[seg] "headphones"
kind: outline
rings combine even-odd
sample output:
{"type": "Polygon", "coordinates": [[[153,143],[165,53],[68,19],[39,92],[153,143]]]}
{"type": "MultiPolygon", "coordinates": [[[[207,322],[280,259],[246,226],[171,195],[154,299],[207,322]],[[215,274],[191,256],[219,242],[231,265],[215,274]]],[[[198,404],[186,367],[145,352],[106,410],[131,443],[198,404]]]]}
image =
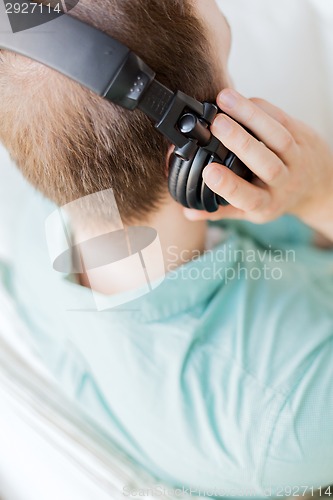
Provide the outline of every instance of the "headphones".
{"type": "Polygon", "coordinates": [[[128,110],[139,109],[153,121],[155,128],[175,146],[169,165],[169,191],[173,198],[185,207],[214,212],[228,203],[208,188],[203,181],[202,172],[209,163],[216,162],[224,165],[243,178],[251,180],[252,172],[210,132],[210,127],[218,112],[218,106],[207,102],[201,103],[180,91],[173,92],[156,80],[154,71],[147,66],[139,57],[118,41],[91,26],[63,13],[57,13],[49,6],[39,6],[38,17],[38,25],[27,30],[26,15],[22,15],[21,31],[15,32],[9,31],[9,22],[6,14],[1,14],[0,25],[0,48],[7,49],[40,62],[70,78],[104,98],[128,110]],[[45,30],[45,24],[52,20],[49,29],[45,30]],[[8,29],[2,29],[5,22],[8,29]]]}

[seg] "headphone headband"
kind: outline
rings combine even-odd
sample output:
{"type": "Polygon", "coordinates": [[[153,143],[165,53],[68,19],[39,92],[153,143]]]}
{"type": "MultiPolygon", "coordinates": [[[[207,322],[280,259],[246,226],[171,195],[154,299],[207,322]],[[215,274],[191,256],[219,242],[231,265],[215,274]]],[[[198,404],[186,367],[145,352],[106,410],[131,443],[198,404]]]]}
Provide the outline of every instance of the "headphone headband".
{"type": "MultiPolygon", "coordinates": [[[[174,93],[156,80],[154,71],[150,68],[134,53],[124,45],[110,36],[91,26],[67,14],[62,13],[57,15],[50,7],[44,7],[37,13],[40,24],[34,27],[13,33],[8,30],[9,23],[1,1],[0,4],[0,48],[10,50],[35,60],[57,71],[88,88],[98,95],[128,110],[140,109],[154,121],[156,128],[176,146],[180,148],[184,147],[190,140],[178,130],[177,123],[186,109],[202,116],[205,110],[202,104],[181,92],[174,93]],[[6,21],[8,29],[1,29],[6,21]]],[[[25,15],[21,15],[22,23],[25,15]]]]}
{"type": "MultiPolygon", "coordinates": [[[[55,16],[50,22],[50,15],[45,7],[42,12],[38,12],[38,26],[13,33],[0,29],[0,48],[7,49],[28,57],[52,68],[76,81],[104,98],[109,93],[110,100],[115,99],[121,105],[132,110],[136,105],[140,96],[135,94],[132,100],[125,98],[132,83],[126,73],[127,65],[133,70],[133,59],[137,59],[137,71],[142,71],[145,75],[146,87],[156,75],[138,58],[133,58],[129,49],[116,40],[91,26],[65,14],[55,16]],[[121,88],[116,78],[125,73],[128,78],[122,78],[121,84],[128,84],[121,88]]],[[[7,17],[4,11],[2,16],[1,28],[7,17]]],[[[2,4],[0,9],[4,9],[2,4]]],[[[22,13],[21,18],[25,18],[22,13]]]]}

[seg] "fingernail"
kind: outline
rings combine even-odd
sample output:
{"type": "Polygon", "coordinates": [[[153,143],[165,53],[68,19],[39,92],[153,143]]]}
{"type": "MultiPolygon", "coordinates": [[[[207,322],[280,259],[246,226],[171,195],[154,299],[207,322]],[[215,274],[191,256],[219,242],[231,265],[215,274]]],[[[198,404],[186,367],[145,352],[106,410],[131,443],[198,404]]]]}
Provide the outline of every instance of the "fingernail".
{"type": "Polygon", "coordinates": [[[219,96],[220,103],[224,106],[230,109],[234,107],[237,103],[238,99],[238,95],[233,91],[228,89],[229,90],[223,91],[221,92],[219,96]]]}
{"type": "Polygon", "coordinates": [[[218,132],[224,135],[228,133],[232,130],[233,127],[232,124],[228,118],[226,118],[223,114],[219,114],[214,123],[214,127],[217,128],[218,132]]]}
{"type": "Polygon", "coordinates": [[[220,184],[223,178],[223,174],[220,169],[219,167],[211,167],[207,166],[203,172],[203,177],[206,184],[212,187],[217,186],[220,184]]]}

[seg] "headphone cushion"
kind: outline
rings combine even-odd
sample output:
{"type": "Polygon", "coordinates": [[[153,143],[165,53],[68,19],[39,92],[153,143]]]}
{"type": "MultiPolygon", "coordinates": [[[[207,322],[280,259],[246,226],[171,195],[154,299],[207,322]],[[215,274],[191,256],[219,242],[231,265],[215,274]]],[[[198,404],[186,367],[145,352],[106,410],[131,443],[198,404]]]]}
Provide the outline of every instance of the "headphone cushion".
{"type": "Polygon", "coordinates": [[[190,208],[187,201],[186,192],[186,188],[189,174],[191,169],[192,161],[185,161],[173,154],[170,159],[169,166],[169,191],[171,195],[177,202],[181,204],[185,207],[190,208]]]}
{"type": "Polygon", "coordinates": [[[169,192],[176,201],[185,207],[200,210],[205,210],[209,212],[215,212],[218,207],[217,196],[203,183],[202,173],[204,169],[213,159],[212,154],[199,147],[193,159],[189,161],[183,160],[175,155],[171,156],[169,164],[169,192]]]}

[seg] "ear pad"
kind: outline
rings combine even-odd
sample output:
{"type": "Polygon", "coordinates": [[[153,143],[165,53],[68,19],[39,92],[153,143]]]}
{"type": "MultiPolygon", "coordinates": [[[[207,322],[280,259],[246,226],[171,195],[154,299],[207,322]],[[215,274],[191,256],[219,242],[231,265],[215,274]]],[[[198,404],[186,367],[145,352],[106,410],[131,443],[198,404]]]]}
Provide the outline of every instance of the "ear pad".
{"type": "MultiPolygon", "coordinates": [[[[202,173],[205,167],[209,164],[213,162],[221,163],[221,160],[204,148],[198,147],[194,157],[191,161],[187,161],[183,160],[174,154],[171,156],[169,164],[169,189],[170,193],[174,199],[185,207],[199,210],[203,210],[211,213],[217,211],[219,206],[224,206],[229,205],[227,201],[215,193],[203,182],[202,173]]],[[[253,178],[253,174],[241,161],[235,154],[229,151],[223,163],[227,167],[239,176],[250,182],[253,178]]]]}
{"type": "Polygon", "coordinates": [[[179,203],[188,208],[203,210],[210,212],[215,212],[218,208],[218,196],[206,186],[201,175],[205,167],[214,160],[214,156],[203,148],[199,147],[193,159],[189,161],[183,160],[175,155],[171,155],[169,166],[169,191],[173,198],[179,203]]]}
{"type": "Polygon", "coordinates": [[[185,207],[191,208],[187,201],[186,194],[186,190],[187,182],[191,167],[193,161],[186,161],[173,154],[170,158],[169,165],[169,191],[172,197],[179,203],[185,207]]]}

